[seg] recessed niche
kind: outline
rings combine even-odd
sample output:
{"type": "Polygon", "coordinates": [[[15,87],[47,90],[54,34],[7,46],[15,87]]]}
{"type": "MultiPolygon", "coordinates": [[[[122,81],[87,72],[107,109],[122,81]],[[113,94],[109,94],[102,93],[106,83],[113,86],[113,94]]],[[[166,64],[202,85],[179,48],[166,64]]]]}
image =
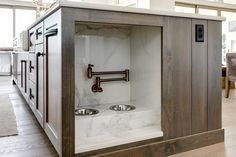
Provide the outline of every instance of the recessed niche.
{"type": "MultiPolygon", "coordinates": [[[[107,24],[93,23],[76,23],[75,36],[75,83],[76,87],[75,94],[75,108],[91,108],[99,111],[99,113],[91,116],[76,116],[75,121],[75,147],[76,153],[80,153],[120,145],[154,138],[163,136],[161,129],[161,63],[162,39],[161,41],[162,32],[160,27],[107,24]],[[95,82],[95,78],[88,78],[87,73],[88,64],[94,64],[93,71],[120,71],[125,69],[129,69],[129,81],[101,82],[103,92],[94,93],[91,89],[95,82]],[[116,111],[110,110],[110,107],[119,104],[133,105],[136,109],[129,111],[116,111]]],[[[113,75],[105,75],[99,76],[104,79],[122,77],[118,74],[113,75]]]]}

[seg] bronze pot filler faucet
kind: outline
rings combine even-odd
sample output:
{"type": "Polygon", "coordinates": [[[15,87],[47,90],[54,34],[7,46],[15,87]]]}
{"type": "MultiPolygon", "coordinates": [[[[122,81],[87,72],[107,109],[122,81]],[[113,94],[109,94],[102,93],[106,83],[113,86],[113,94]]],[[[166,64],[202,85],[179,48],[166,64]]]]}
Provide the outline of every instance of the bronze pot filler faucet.
{"type": "Polygon", "coordinates": [[[129,69],[127,69],[123,71],[107,71],[97,72],[93,72],[93,69],[91,69],[95,66],[91,64],[88,64],[87,72],[87,76],[90,80],[93,76],[98,75],[110,75],[119,74],[124,75],[124,77],[118,78],[113,78],[101,79],[100,77],[96,77],[95,82],[95,83],[92,87],[92,92],[96,93],[99,92],[99,93],[104,91],[103,90],[101,87],[101,83],[104,82],[122,81],[124,81],[128,82],[129,80],[129,69]]]}

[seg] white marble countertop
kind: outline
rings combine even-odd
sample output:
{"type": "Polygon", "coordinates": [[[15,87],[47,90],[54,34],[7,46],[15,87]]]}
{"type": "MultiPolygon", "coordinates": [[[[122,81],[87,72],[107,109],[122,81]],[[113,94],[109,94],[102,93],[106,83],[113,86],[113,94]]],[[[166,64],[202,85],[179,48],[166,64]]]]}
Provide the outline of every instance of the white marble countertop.
{"type": "Polygon", "coordinates": [[[186,13],[173,12],[165,11],[150,9],[135,8],[118,6],[113,5],[97,4],[88,3],[82,2],[75,2],[63,1],[59,1],[54,4],[53,4],[51,8],[49,8],[47,12],[42,16],[35,21],[29,28],[31,28],[36,24],[41,21],[46,17],[59,8],[62,7],[79,8],[84,9],[103,10],[108,11],[123,12],[134,13],[143,14],[158,15],[162,16],[181,17],[198,19],[204,19],[220,21],[224,21],[225,19],[224,17],[214,16],[199,15],[186,13]]]}

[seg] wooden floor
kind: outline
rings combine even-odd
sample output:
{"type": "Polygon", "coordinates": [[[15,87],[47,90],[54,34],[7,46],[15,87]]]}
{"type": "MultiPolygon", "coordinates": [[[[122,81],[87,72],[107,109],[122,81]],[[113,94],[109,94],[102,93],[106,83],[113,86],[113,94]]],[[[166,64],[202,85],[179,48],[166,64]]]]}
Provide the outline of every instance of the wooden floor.
{"type": "Polygon", "coordinates": [[[179,154],[170,156],[171,157],[236,157],[236,90],[232,90],[234,91],[231,91],[230,97],[227,99],[224,98],[224,90],[222,93],[223,100],[222,101],[222,110],[223,108],[222,119],[223,123],[222,124],[225,129],[225,143],[221,143],[206,147],[179,154]]]}
{"type": "MultiPolygon", "coordinates": [[[[16,87],[12,86],[9,77],[4,77],[0,76],[0,95],[8,93],[13,105],[16,117],[19,135],[15,136],[6,137],[0,138],[0,157],[58,157],[58,156],[55,150],[45,134],[42,129],[37,122],[30,109],[24,100],[20,95],[16,87]]],[[[171,156],[172,157],[236,157],[236,89],[231,94],[229,99],[223,98],[223,126],[225,129],[225,143],[222,143],[187,152],[171,156]]]]}
{"type": "MultiPolygon", "coordinates": [[[[6,77],[0,76],[0,95],[3,94],[9,94],[10,99],[13,105],[14,110],[16,117],[18,131],[18,135],[16,136],[4,137],[0,138],[0,157],[58,157],[58,156],[55,150],[40,126],[34,116],[30,109],[24,100],[19,93],[16,87],[11,85],[10,77],[6,77]]],[[[1,104],[1,99],[0,102],[1,104]]]]}

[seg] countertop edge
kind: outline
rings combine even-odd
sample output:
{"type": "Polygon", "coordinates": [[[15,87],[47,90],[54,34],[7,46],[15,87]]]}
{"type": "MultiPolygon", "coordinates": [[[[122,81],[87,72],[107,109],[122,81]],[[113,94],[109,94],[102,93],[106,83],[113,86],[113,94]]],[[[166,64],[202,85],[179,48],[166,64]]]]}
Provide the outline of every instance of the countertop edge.
{"type": "Polygon", "coordinates": [[[107,11],[119,12],[128,13],[142,14],[162,16],[176,17],[183,18],[200,19],[207,20],[220,21],[224,21],[227,19],[224,17],[214,16],[200,15],[187,13],[183,13],[166,11],[157,10],[149,9],[136,8],[126,7],[116,6],[100,4],[94,4],[82,2],[68,2],[58,1],[58,2],[54,4],[51,8],[49,8],[47,12],[39,18],[33,23],[29,26],[27,30],[31,29],[32,28],[38,23],[40,22],[45,18],[60,8],[65,7],[71,8],[86,9],[96,10],[107,11]]]}

